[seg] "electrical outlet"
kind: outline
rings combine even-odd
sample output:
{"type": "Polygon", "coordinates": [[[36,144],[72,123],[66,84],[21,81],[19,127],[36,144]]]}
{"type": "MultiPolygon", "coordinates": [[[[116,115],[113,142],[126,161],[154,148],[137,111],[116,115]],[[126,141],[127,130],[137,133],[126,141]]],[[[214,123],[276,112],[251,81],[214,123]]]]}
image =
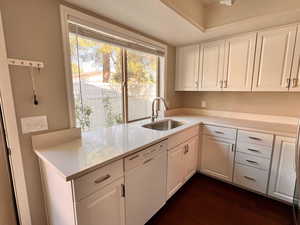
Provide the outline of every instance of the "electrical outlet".
{"type": "Polygon", "coordinates": [[[40,131],[48,130],[48,127],[47,116],[37,116],[35,117],[31,117],[21,118],[21,122],[22,130],[23,134],[35,132],[40,131]]]}
{"type": "Polygon", "coordinates": [[[201,108],[206,108],[207,106],[207,102],[205,101],[201,101],[201,108]]]}

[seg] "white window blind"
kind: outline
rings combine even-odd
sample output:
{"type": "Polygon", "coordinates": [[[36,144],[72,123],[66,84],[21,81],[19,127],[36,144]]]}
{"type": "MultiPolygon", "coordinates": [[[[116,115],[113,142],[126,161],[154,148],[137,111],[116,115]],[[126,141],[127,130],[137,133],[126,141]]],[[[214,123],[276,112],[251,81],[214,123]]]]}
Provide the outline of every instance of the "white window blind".
{"type": "Polygon", "coordinates": [[[73,33],[80,36],[89,37],[89,38],[105,42],[119,46],[124,48],[136,50],[159,56],[164,56],[165,54],[164,50],[161,48],[157,46],[152,45],[148,43],[144,43],[141,41],[131,40],[127,38],[123,37],[103,31],[98,30],[81,24],[79,24],[73,21],[69,20],[69,32],[73,33]]]}

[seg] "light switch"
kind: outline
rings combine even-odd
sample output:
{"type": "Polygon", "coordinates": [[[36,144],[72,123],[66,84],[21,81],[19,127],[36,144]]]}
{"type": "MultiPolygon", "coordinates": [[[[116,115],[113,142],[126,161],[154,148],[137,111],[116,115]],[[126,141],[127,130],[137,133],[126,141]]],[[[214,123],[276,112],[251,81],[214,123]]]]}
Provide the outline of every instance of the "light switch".
{"type": "Polygon", "coordinates": [[[23,134],[35,132],[40,131],[48,130],[48,127],[47,116],[34,116],[36,117],[31,117],[21,118],[21,122],[22,130],[23,134]]]}
{"type": "Polygon", "coordinates": [[[201,101],[201,106],[202,108],[206,108],[207,106],[207,105],[206,101],[201,101]]]}

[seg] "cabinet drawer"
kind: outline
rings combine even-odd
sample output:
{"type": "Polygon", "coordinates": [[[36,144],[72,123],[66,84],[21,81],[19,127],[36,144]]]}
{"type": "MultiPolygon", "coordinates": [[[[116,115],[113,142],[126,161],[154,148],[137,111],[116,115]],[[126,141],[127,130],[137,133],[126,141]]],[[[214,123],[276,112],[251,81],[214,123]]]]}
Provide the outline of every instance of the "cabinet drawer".
{"type": "Polygon", "coordinates": [[[237,144],[237,149],[236,147],[237,152],[241,152],[256,156],[261,157],[267,158],[270,159],[271,157],[272,152],[272,148],[267,146],[256,145],[247,143],[239,142],[237,144]]]}
{"type": "Polygon", "coordinates": [[[251,167],[243,165],[237,163],[235,166],[234,179],[234,183],[245,187],[252,190],[263,193],[266,193],[268,178],[268,172],[266,171],[251,167]]]}
{"type": "Polygon", "coordinates": [[[257,145],[261,145],[271,147],[273,146],[274,135],[272,134],[259,133],[247,131],[239,130],[238,133],[238,142],[242,142],[249,143],[257,145]]]}
{"type": "Polygon", "coordinates": [[[154,145],[149,147],[146,149],[142,150],[139,152],[129,156],[124,159],[125,168],[125,172],[126,171],[130,170],[138,166],[146,159],[150,157],[153,157],[160,153],[162,152],[160,151],[167,149],[168,141],[166,140],[154,145]]]}
{"type": "Polygon", "coordinates": [[[204,134],[208,135],[222,138],[231,139],[235,140],[236,136],[236,134],[237,130],[232,128],[219,127],[217,126],[205,125],[204,124],[203,129],[204,134]]]}
{"type": "Polygon", "coordinates": [[[195,126],[193,127],[188,129],[172,136],[168,138],[168,149],[171,149],[175,147],[180,144],[185,142],[191,138],[197,135],[199,135],[199,126],[195,126]]]}
{"type": "Polygon", "coordinates": [[[268,159],[263,158],[247,154],[238,152],[236,154],[236,162],[240,163],[241,164],[251,166],[259,169],[266,170],[268,171],[270,167],[270,160],[268,159]]]}
{"type": "Polygon", "coordinates": [[[74,187],[75,197],[76,201],[78,201],[90,194],[94,192],[120,177],[124,176],[123,169],[123,160],[119,160],[119,161],[114,162],[104,167],[98,169],[90,173],[79,178],[74,180],[74,187]]]}

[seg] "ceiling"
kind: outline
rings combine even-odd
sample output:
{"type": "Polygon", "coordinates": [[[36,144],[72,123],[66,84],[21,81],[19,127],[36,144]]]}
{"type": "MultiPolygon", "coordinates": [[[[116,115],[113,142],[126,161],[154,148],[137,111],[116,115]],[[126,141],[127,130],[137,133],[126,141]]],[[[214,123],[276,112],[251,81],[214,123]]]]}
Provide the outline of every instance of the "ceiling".
{"type": "Polygon", "coordinates": [[[118,1],[112,4],[112,0],[66,0],[66,1],[82,8],[87,9],[103,16],[111,19],[121,24],[125,25],[148,35],[156,38],[173,45],[184,45],[182,44],[197,42],[203,33],[190,23],[164,4],[159,0],[128,0],[118,1]]]}

